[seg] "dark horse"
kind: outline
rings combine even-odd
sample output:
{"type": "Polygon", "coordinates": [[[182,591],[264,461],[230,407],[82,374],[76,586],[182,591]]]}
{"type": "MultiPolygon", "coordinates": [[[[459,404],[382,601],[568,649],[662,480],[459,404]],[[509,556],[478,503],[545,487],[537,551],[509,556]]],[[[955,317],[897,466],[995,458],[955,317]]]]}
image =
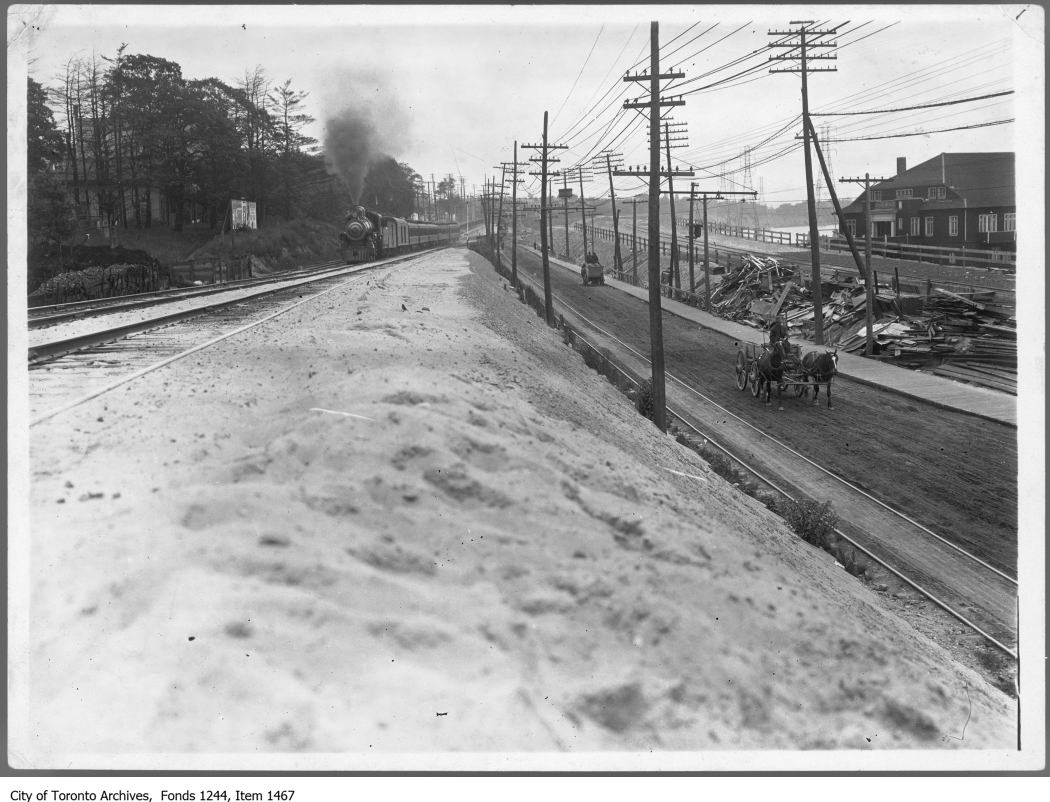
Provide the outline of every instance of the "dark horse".
{"type": "Polygon", "coordinates": [[[820,352],[807,352],[802,359],[802,369],[806,377],[807,385],[803,392],[804,396],[808,391],[808,382],[812,380],[814,388],[814,405],[818,404],[819,389],[821,384],[826,384],[827,390],[828,409],[832,408],[831,382],[837,371],[838,354],[836,350],[820,352]]]}
{"type": "Polygon", "coordinates": [[[765,347],[762,355],[757,362],[757,380],[756,397],[761,396],[764,387],[765,393],[764,403],[770,404],[771,385],[775,382],[778,390],[778,410],[783,412],[782,397],[782,390],[784,351],[782,341],[777,341],[775,344],[765,347]]]}

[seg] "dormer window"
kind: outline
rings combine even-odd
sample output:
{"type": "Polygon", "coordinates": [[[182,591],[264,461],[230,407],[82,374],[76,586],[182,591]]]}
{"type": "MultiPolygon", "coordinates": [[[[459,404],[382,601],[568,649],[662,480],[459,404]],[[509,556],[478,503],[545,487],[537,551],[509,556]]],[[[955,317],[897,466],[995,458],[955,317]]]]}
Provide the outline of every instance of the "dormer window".
{"type": "Polygon", "coordinates": [[[928,187],[927,198],[931,200],[942,199],[946,199],[946,187],[942,186],[928,187]]]}
{"type": "Polygon", "coordinates": [[[906,189],[897,189],[895,192],[895,197],[899,199],[902,198],[909,198],[913,196],[913,190],[910,188],[906,189]]]}
{"type": "Polygon", "coordinates": [[[881,201],[881,191],[877,190],[871,190],[871,202],[881,201]]]}

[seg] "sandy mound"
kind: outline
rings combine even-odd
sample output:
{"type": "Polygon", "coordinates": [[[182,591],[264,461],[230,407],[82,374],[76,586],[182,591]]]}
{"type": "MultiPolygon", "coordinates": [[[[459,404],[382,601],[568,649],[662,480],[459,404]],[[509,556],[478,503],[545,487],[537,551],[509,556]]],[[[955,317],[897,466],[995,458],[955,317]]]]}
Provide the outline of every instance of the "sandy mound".
{"type": "Polygon", "coordinates": [[[420,269],[396,268],[341,290],[32,430],[31,720],[13,726],[13,752],[33,767],[89,762],[82,754],[311,752],[367,755],[388,752],[1013,747],[1013,703],[881,609],[876,598],[824,554],[800,541],[767,509],[731,488],[695,455],[650,425],[495,278],[488,266],[472,274],[465,251],[449,251],[420,269]]]}

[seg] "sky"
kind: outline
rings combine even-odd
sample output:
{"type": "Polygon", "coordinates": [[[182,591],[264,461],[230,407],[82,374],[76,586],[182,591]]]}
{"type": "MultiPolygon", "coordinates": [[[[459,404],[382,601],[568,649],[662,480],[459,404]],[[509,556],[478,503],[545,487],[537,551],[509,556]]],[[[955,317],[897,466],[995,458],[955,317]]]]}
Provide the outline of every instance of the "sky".
{"type": "MultiPolygon", "coordinates": [[[[1032,5],[725,5],[636,5],[606,6],[175,6],[12,6],[8,12],[9,81],[27,72],[41,83],[55,85],[70,58],[113,55],[119,46],[178,62],[187,78],[216,77],[233,84],[258,65],[276,85],[291,79],[292,87],[308,93],[305,110],[317,120],[305,131],[323,142],[325,121],[350,104],[370,103],[389,121],[383,138],[391,154],[425,176],[461,175],[468,190],[499,174],[498,164],[513,160],[513,143],[540,143],[544,112],[549,113],[549,142],[565,145],[558,168],[592,164],[596,154],[609,147],[628,165],[648,165],[647,124],[639,112],[621,108],[625,99],[646,98],[649,84],[623,82],[623,74],[649,68],[650,21],[658,21],[662,71],[676,66],[686,77],[664,83],[662,95],[682,94],[685,105],[666,110],[686,138],[670,154],[676,167],[693,167],[699,189],[755,189],[768,205],[805,201],[805,171],[800,141],[801,81],[798,73],[770,73],[770,67],[798,66],[768,62],[770,31],[786,31],[793,20],[811,20],[838,34],[824,37],[836,59],[811,63],[836,69],[809,76],[810,109],[835,177],[893,175],[900,155],[912,167],[943,152],[1018,150],[1018,175],[1043,175],[1043,8],[1032,5]],[[851,116],[815,116],[822,112],[887,110],[1011,91],[1015,94],[947,106],[851,116]],[[923,135],[861,141],[832,141],[917,132],[923,135]]],[[[608,178],[603,171],[584,183],[587,197],[608,196],[608,178]]],[[[616,178],[617,195],[644,192],[645,184],[636,177],[616,178]]],[[[525,175],[524,190],[538,192],[538,179],[525,175]]],[[[860,189],[838,185],[844,196],[855,197],[860,189]]],[[[520,147],[519,162],[537,153],[520,147]]]]}

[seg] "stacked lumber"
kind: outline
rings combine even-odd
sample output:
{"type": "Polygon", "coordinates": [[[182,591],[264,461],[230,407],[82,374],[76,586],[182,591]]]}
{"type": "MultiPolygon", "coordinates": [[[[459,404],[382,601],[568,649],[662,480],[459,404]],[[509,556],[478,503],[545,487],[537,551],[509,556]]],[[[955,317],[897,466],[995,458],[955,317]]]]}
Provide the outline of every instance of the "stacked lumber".
{"type": "MultiPolygon", "coordinates": [[[[930,371],[938,375],[1015,394],[1017,381],[1016,321],[973,300],[941,290],[929,297],[918,314],[905,315],[885,303],[886,297],[879,294],[881,313],[876,315],[873,330],[877,356],[897,364],[930,371]]],[[[863,353],[866,340],[865,324],[862,320],[839,341],[842,348],[851,353],[863,353]]]]}

